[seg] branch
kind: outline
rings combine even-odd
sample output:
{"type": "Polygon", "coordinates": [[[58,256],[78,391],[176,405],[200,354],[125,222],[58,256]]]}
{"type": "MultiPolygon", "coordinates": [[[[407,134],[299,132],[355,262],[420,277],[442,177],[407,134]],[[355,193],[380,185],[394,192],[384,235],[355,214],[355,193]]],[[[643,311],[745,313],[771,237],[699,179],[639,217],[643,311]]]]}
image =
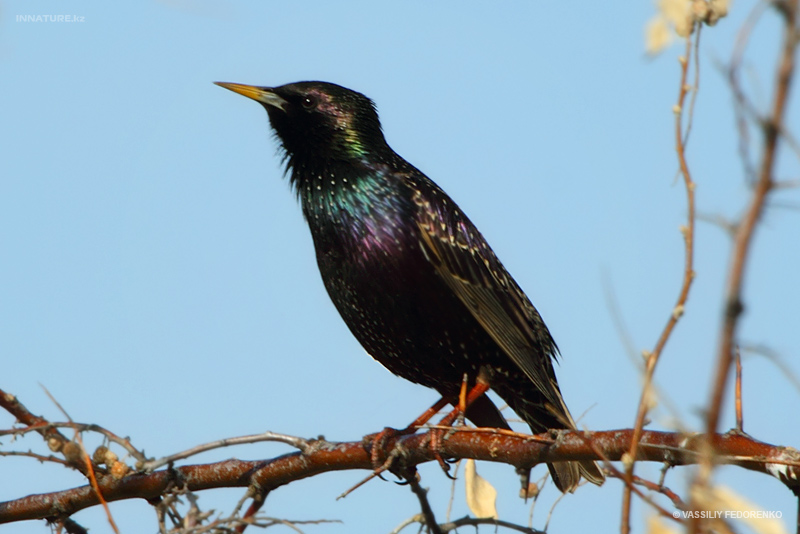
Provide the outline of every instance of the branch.
{"type": "MultiPolygon", "coordinates": [[[[701,25],[695,23],[694,42],[691,34],[686,37],[685,55],[679,58],[681,69],[680,85],[677,102],[674,107],[675,115],[675,140],[680,172],[683,177],[686,191],[687,211],[687,223],[681,229],[684,240],[685,255],[681,287],[676,302],[653,350],[647,354],[643,385],[634,426],[634,432],[628,457],[625,462],[626,485],[623,493],[621,533],[626,534],[630,531],[630,519],[635,461],[638,456],[639,437],[652,403],[652,381],[659,358],[684,311],[695,275],[694,266],[695,204],[695,183],[692,179],[685,152],[691,125],[692,113],[699,83],[699,67],[696,67],[693,93],[689,113],[689,124],[685,131],[683,127],[684,107],[687,95],[692,88],[688,82],[688,69],[692,54],[692,45],[699,43],[701,25]]],[[[698,51],[695,47],[695,65],[699,62],[698,51]]]]}
{"type": "Polygon", "coordinates": [[[528,534],[545,534],[542,531],[497,519],[487,518],[477,518],[465,517],[460,519],[445,523],[440,525],[441,530],[446,533],[456,531],[459,527],[466,526],[472,526],[476,527],[482,525],[491,525],[497,527],[503,527],[507,529],[528,534]]]}
{"type": "MultiPolygon", "coordinates": [[[[0,389],[0,406],[13,415],[19,423],[26,425],[28,428],[18,430],[22,433],[32,430],[36,431],[44,438],[52,452],[63,452],[64,445],[70,443],[70,440],[51,425],[46,419],[32,414],[15,396],[0,389]]],[[[87,474],[86,467],[79,457],[72,455],[66,458],[70,466],[75,468],[85,475],[87,474]]]]}
{"type": "Polygon", "coordinates": [[[743,310],[742,290],[744,282],[745,269],[756,226],[764,210],[768,195],[774,186],[774,169],[780,131],[782,131],[790,86],[794,72],[795,53],[797,45],[797,20],[798,0],[788,0],[773,3],[784,17],[784,33],[771,114],[761,123],[764,140],[763,156],[750,203],[735,232],[731,265],[726,285],[724,318],[721,331],[716,370],[707,419],[707,433],[715,433],[719,423],[722,402],[731,368],[739,318],[743,310]]]}
{"type": "MultiPolygon", "coordinates": [[[[145,474],[131,474],[120,479],[98,473],[97,485],[106,502],[137,498],[153,501],[174,487],[195,491],[226,487],[254,487],[265,494],[286,484],[323,473],[346,470],[373,470],[370,450],[361,440],[352,442],[332,442],[311,439],[305,452],[297,452],[262,461],[227,460],[215,463],[184,466],[145,474]]],[[[574,431],[563,432],[557,440],[548,442],[546,435],[532,437],[466,429],[456,429],[449,438],[441,442],[439,454],[452,458],[469,458],[526,467],[545,462],[598,459],[597,449],[609,460],[616,461],[629,452],[633,430],[623,430],[587,433],[574,431]]],[[[735,465],[774,476],[795,492],[800,493],[800,452],[794,449],[767,444],[738,433],[714,434],[710,442],[716,463],[735,465]]],[[[0,503],[0,524],[24,520],[65,517],[101,502],[90,485],[67,490],[30,496],[0,503]]],[[[676,466],[701,462],[706,435],[644,431],[639,444],[637,461],[654,461],[676,466]]],[[[435,460],[435,453],[429,446],[429,436],[424,433],[387,439],[386,449],[400,448],[405,452],[398,456],[398,470],[409,469],[419,464],[435,460]]]]}
{"type": "Polygon", "coordinates": [[[408,483],[412,491],[418,499],[420,504],[423,523],[428,527],[429,534],[446,534],[436,520],[434,513],[427,498],[427,489],[423,488],[420,483],[420,478],[416,469],[409,469],[404,476],[408,483]]]}
{"type": "Polygon", "coordinates": [[[263,433],[223,439],[196,446],[176,454],[170,455],[157,460],[150,460],[136,465],[141,471],[153,471],[159,468],[194,455],[214,449],[237,445],[262,442],[281,442],[292,446],[302,451],[306,450],[309,445],[308,440],[292,436],[267,431],[263,433]]]}

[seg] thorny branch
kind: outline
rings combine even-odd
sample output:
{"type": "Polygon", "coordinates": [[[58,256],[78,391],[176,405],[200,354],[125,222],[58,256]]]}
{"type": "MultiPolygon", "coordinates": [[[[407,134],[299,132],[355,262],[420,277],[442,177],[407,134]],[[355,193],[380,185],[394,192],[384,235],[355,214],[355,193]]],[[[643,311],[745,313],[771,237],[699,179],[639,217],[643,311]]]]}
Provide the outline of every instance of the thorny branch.
{"type": "MultiPolygon", "coordinates": [[[[751,197],[743,215],[733,226],[733,246],[725,289],[723,322],[720,332],[716,368],[712,383],[706,422],[706,436],[714,436],[719,425],[723,403],[731,369],[737,349],[739,320],[744,310],[743,290],[746,270],[756,228],[767,206],[769,195],[776,187],[775,171],[778,149],[781,140],[788,142],[791,148],[795,144],[784,123],[791,83],[794,75],[796,50],[798,45],[798,0],[776,0],[769,4],[782,17],[783,31],[771,108],[767,116],[760,117],[739,84],[739,71],[746,46],[755,23],[762,15],[766,4],[759,4],[751,14],[738,39],[729,71],[729,81],[735,98],[740,137],[740,149],[746,174],[753,188],[751,197]],[[759,127],[763,138],[761,161],[757,170],[751,167],[747,151],[748,119],[759,127]]],[[[692,487],[702,489],[708,485],[715,460],[710,450],[704,457],[692,487]]],[[[738,427],[742,425],[740,390],[741,375],[737,366],[736,418],[738,427]]],[[[690,532],[699,532],[699,521],[690,523],[690,532]]]]}
{"type": "Polygon", "coordinates": [[[200,453],[215,449],[236,445],[269,441],[284,443],[289,445],[302,451],[306,450],[309,445],[308,440],[292,436],[266,431],[265,433],[223,439],[199,445],[178,453],[155,460],[144,461],[136,466],[140,471],[153,471],[176,461],[190,457],[200,453]]]}
{"type": "MultiPolygon", "coordinates": [[[[41,417],[33,415],[15,396],[0,389],[0,406],[14,416],[19,423],[26,425],[26,429],[20,429],[19,433],[32,430],[38,432],[45,440],[50,448],[54,452],[62,452],[65,444],[70,443],[69,439],[57,430],[57,428],[41,417]]],[[[67,462],[73,467],[77,469],[86,476],[86,466],[81,462],[79,457],[73,457],[65,454],[67,462]]],[[[7,433],[17,433],[16,429],[7,433]]],[[[66,424],[62,426],[70,426],[66,424]]]]}
{"type": "Polygon", "coordinates": [[[789,90],[794,72],[795,54],[797,46],[797,20],[798,0],[783,0],[772,4],[784,19],[783,38],[771,114],[760,123],[763,137],[763,152],[760,166],[750,202],[741,220],[736,226],[730,266],[725,293],[725,307],[716,367],[707,419],[707,432],[712,435],[718,427],[723,399],[733,359],[734,349],[739,318],[744,308],[742,294],[746,265],[756,226],[765,208],[768,196],[774,185],[774,170],[781,131],[784,127],[784,116],[788,101],[789,90]]]}
{"type": "MultiPolygon", "coordinates": [[[[150,473],[132,473],[119,479],[109,475],[98,474],[97,484],[106,502],[135,498],[155,500],[174,487],[195,491],[227,487],[256,487],[266,493],[287,484],[325,472],[348,470],[372,470],[371,451],[361,440],[352,442],[330,442],[322,440],[310,440],[307,450],[260,461],[230,460],[208,464],[182,466],[150,473]]],[[[441,445],[439,453],[448,458],[470,458],[519,466],[530,466],[544,462],[598,458],[592,447],[598,448],[609,460],[617,461],[628,452],[633,430],[624,430],[588,433],[566,432],[558,439],[547,443],[523,434],[515,436],[472,431],[458,428],[441,445]]],[[[772,475],[792,489],[800,489],[800,452],[793,449],[766,444],[736,433],[714,435],[711,444],[717,461],[772,475]]],[[[66,517],[80,510],[99,504],[98,497],[90,485],[62,491],[28,496],[0,504],[0,524],[22,520],[66,517]]],[[[671,466],[696,463],[701,460],[704,435],[642,431],[637,460],[665,462],[671,466]]],[[[435,460],[435,452],[429,448],[427,434],[421,433],[387,440],[386,448],[402,448],[405,452],[398,460],[400,470],[435,460]]]]}

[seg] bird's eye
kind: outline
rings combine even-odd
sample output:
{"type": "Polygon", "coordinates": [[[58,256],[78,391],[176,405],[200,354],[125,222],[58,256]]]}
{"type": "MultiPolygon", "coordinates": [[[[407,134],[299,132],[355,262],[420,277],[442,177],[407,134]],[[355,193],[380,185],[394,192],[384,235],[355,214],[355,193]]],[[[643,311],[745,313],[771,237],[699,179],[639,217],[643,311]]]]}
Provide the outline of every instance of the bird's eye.
{"type": "Polygon", "coordinates": [[[316,106],[317,102],[315,98],[313,96],[307,95],[302,100],[302,105],[305,109],[309,110],[314,108],[316,106]]]}

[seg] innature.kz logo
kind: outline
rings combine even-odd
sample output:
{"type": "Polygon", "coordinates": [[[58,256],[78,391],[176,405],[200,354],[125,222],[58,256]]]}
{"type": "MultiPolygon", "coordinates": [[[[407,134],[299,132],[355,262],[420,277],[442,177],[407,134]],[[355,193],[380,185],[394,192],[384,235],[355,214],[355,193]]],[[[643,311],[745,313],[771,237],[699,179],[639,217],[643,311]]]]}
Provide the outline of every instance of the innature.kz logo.
{"type": "Polygon", "coordinates": [[[16,22],[48,23],[51,22],[84,22],[84,16],[76,15],[16,15],[16,22]]]}

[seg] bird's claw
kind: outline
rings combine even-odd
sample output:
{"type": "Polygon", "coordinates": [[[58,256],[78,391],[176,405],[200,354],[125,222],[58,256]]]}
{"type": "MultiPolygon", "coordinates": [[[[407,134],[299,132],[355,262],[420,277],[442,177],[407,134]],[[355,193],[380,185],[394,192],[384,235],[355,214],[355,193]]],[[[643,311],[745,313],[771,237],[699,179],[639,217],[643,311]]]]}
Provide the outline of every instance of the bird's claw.
{"type": "Polygon", "coordinates": [[[382,472],[388,469],[384,462],[388,459],[393,459],[391,454],[386,454],[386,445],[388,440],[412,433],[415,431],[410,429],[398,430],[390,427],[386,427],[377,434],[366,436],[364,439],[365,446],[369,445],[368,449],[373,467],[376,475],[380,476],[382,472]]]}
{"type": "Polygon", "coordinates": [[[429,435],[428,445],[435,459],[446,476],[452,480],[456,480],[450,473],[450,463],[441,454],[440,450],[442,441],[448,437],[453,430],[431,429],[429,435]]]}

